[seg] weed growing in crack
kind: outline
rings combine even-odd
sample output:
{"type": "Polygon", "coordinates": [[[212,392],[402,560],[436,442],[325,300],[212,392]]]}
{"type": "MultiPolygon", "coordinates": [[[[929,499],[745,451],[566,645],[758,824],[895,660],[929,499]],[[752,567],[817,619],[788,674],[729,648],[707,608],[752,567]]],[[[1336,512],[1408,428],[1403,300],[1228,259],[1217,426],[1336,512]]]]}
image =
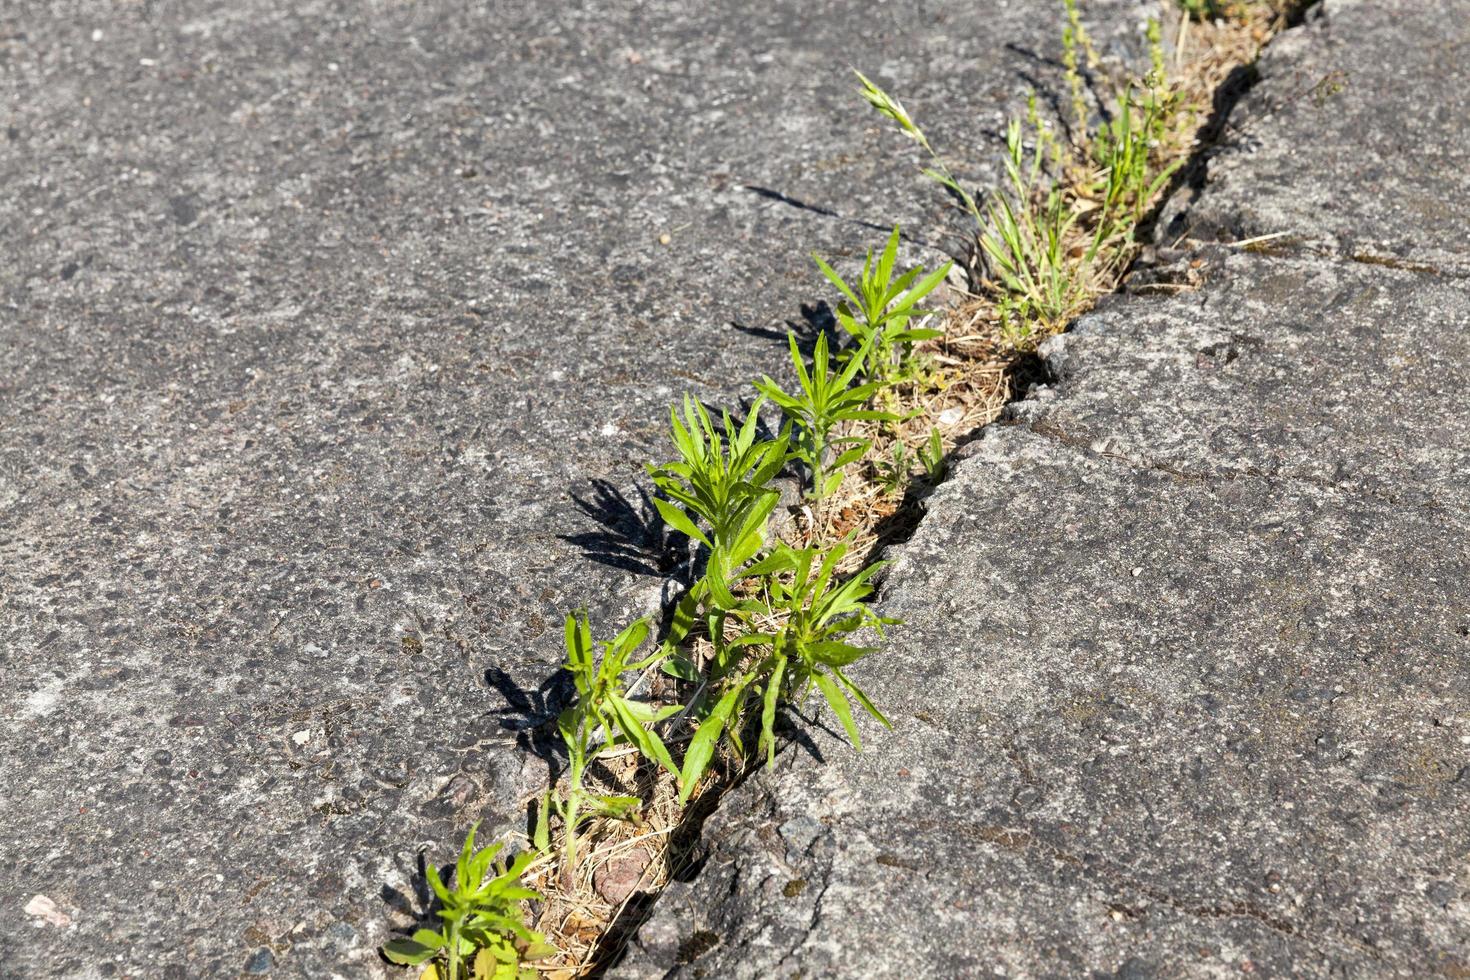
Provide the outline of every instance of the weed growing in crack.
{"type": "Polygon", "coordinates": [[[872,591],[871,579],[885,563],[873,563],[844,580],[835,573],[848,548],[844,542],[826,548],[797,549],[779,543],[770,556],[750,569],[752,574],[763,576],[763,596],[754,611],[777,622],[773,632],[762,632],[760,619],[750,623],[749,642],[761,646],[763,653],[745,675],[752,692],[760,692],[760,734],[757,747],[773,763],[775,747],[774,724],[777,704],[781,701],[802,702],[813,686],[820,690],[857,749],[862,743],[852,717],[848,693],[881,724],[891,728],[889,721],[858,686],[842,670],[878,649],[854,645],[847,640],[855,633],[871,627],[881,640],[884,625],[897,625],[899,620],[881,617],[864,603],[872,591]]]}
{"type": "MultiPolygon", "coordinates": [[[[993,305],[1000,332],[1015,347],[1025,347],[1060,329],[1094,299],[1134,254],[1134,231],[1179,165],[1163,159],[1179,100],[1166,83],[1159,26],[1151,22],[1147,30],[1153,69],[1140,85],[1127,84],[1113,99],[1115,106],[1092,132],[1083,70],[1098,62],[1074,0],[1063,0],[1067,21],[1063,33],[1063,62],[1070,101],[1069,140],[1063,140],[1039,116],[1033,94],[1024,118],[1012,119],[1006,127],[1005,184],[988,195],[983,211],[948,169],[925,169],[924,173],[960,197],[976,220],[979,253],[983,260],[982,293],[993,305]]],[[[939,159],[927,138],[897,100],[860,74],[862,97],[923,147],[933,161],[939,159]]]]}
{"type": "Polygon", "coordinates": [[[889,459],[880,458],[875,461],[874,466],[875,473],[874,478],[885,494],[891,495],[902,494],[910,478],[912,467],[910,452],[906,443],[901,440],[894,440],[890,450],[889,459]]]}
{"type": "MultiPolygon", "coordinates": [[[[1061,325],[1084,300],[1087,291],[1072,253],[1072,231],[1079,217],[1055,184],[1041,192],[1041,142],[1027,160],[1020,120],[1011,120],[1007,129],[1005,164],[1010,193],[995,192],[988,203],[989,223],[981,235],[980,245],[999,286],[994,292],[1003,333],[1019,347],[1039,329],[1050,330],[1061,325]]],[[[1086,263],[1093,257],[1090,249],[1083,259],[1086,263]]]]}
{"type": "Polygon", "coordinates": [[[859,437],[837,434],[844,423],[862,420],[886,420],[897,418],[892,413],[868,408],[868,404],[883,386],[880,381],[853,384],[874,350],[877,334],[870,334],[839,371],[833,372],[826,333],[817,338],[810,371],[806,367],[793,334],[788,334],[789,347],[799,386],[797,393],[788,394],[768,376],[756,383],[757,391],[781,409],[794,427],[793,454],[807,467],[811,481],[809,495],[820,502],[841,485],[845,467],[861,458],[869,450],[870,442],[859,437]]]}
{"type": "Polygon", "coordinates": [[[561,873],[569,881],[576,868],[577,835],[583,821],[598,817],[624,819],[635,814],[642,801],[639,797],[590,793],[585,786],[586,770],[595,753],[629,745],[636,747],[643,757],[673,773],[679,772],[662,740],[650,727],[678,711],[677,705],[658,709],[628,697],[623,681],[624,673],[648,669],[664,658],[663,650],[634,662],[630,658],[648,640],[649,622],[640,618],[602,646],[602,657],[595,657],[590,624],[584,614],[568,615],[563,635],[567,657],[565,668],[572,674],[578,700],[560,714],[556,725],[569,754],[567,787],[560,799],[548,793],[540,810],[543,822],[537,827],[535,844],[543,851],[551,844],[544,820],[547,813],[555,810],[562,823],[561,873]]]}
{"type": "Polygon", "coordinates": [[[931,426],[927,438],[913,450],[899,438],[893,441],[888,459],[878,458],[874,460],[874,478],[885,494],[900,494],[906,489],[912,477],[915,461],[921,466],[925,481],[932,487],[943,481],[947,470],[947,461],[942,431],[937,427],[931,426]]]}
{"type": "Polygon", "coordinates": [[[871,564],[848,578],[836,574],[847,549],[846,543],[796,549],[782,542],[746,570],[749,596],[729,612],[732,629],[711,634],[713,653],[709,664],[707,707],[685,753],[681,799],[687,798],[712,760],[723,736],[738,756],[746,756],[743,732],[759,717],[756,751],[774,761],[776,712],[781,703],[802,701],[813,687],[819,689],[857,748],[862,745],[852,718],[848,693],[885,726],[889,722],[861,689],[846,676],[843,669],[877,649],[848,643],[850,635],[871,627],[881,639],[884,626],[898,623],[875,614],[864,602],[872,592],[871,579],[882,563],[871,564]]]}
{"type": "Polygon", "coordinates": [[[947,467],[947,460],[941,431],[936,427],[931,427],[928,438],[918,451],[918,457],[924,468],[926,478],[931,485],[937,485],[945,478],[947,467]]]}
{"type": "Polygon", "coordinates": [[[496,844],[476,851],[474,845],[477,826],[470,829],[455,867],[452,887],[446,885],[433,865],[427,866],[427,880],[440,905],[438,913],[444,924],[442,930],[418,929],[411,938],[390,941],[383,948],[384,957],[396,964],[424,967],[420,980],[460,980],[468,964],[473,980],[530,980],[539,974],[529,963],[555,953],[542,936],[525,925],[521,902],[542,899],[540,894],[520,885],[522,874],[533,859],[531,852],[520,852],[508,866],[496,860],[504,845],[496,844]]]}
{"type": "Polygon", "coordinates": [[[727,412],[723,417],[723,435],[717,430],[704,407],[685,396],[682,420],[677,411],[671,411],[671,430],[679,460],[648,468],[657,489],[669,499],[654,499],[658,510],[667,525],[705,546],[707,551],[706,572],[691,594],[697,602],[708,595],[719,609],[736,604],[729,584],[741,566],[753,559],[764,545],[769,518],[779,499],[779,492],[769,485],[788,460],[788,435],[769,440],[757,439],[760,400],[751,408],[743,424],[737,427],[727,412]]]}
{"type": "Polygon", "coordinates": [[[819,256],[812,257],[824,275],[844,296],[836,311],[837,322],[860,344],[858,356],[865,356],[867,378],[879,386],[889,386],[915,375],[914,349],[917,342],[937,338],[942,333],[934,329],[908,326],[911,320],[931,312],[917,308],[916,304],[930,294],[945,279],[953,265],[948,262],[925,277],[922,267],[915,267],[893,278],[901,231],[896,225],[876,262],[870,250],[855,288],[847,283],[819,256]]]}

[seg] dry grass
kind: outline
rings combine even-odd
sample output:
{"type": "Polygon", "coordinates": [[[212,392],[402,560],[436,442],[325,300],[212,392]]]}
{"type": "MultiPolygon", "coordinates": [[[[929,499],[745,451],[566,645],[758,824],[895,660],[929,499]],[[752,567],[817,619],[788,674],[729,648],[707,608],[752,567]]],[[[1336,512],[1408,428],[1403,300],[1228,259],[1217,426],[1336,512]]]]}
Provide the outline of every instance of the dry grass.
{"type": "MultiPolygon", "coordinates": [[[[873,440],[872,452],[850,467],[840,491],[815,511],[807,504],[787,532],[794,547],[850,537],[849,572],[866,565],[883,545],[906,536],[917,521],[926,487],[922,469],[916,465],[905,488],[895,492],[877,479],[898,441],[916,453],[937,427],[947,453],[962,439],[997,417],[1019,388],[1018,375],[1035,343],[1066,324],[1046,324],[1020,344],[1005,334],[983,280],[975,294],[959,291],[944,314],[945,338],[923,344],[924,376],[894,389],[895,407],[907,417],[897,424],[865,423],[853,432],[873,440]]],[[[648,802],[636,821],[597,820],[585,831],[576,873],[565,876],[555,850],[530,865],[525,882],[548,897],[538,906],[535,925],[561,953],[535,965],[556,980],[595,974],[612,962],[641,917],[636,912],[688,865],[701,822],[743,773],[743,763],[727,757],[713,764],[689,803],[680,807],[673,778],[641,761],[629,747],[600,757],[588,780],[592,791],[638,795],[648,802]]],[[[1180,18],[1165,27],[1174,45],[1169,67],[1173,89],[1181,94],[1160,165],[1192,155],[1211,112],[1214,94],[1238,67],[1250,63],[1284,18],[1278,2],[1246,2],[1233,5],[1230,19],[1205,24],[1180,18]]],[[[1099,296],[1117,289],[1139,246],[1126,240],[1088,270],[1085,295],[1069,316],[1080,314],[1099,296]]],[[[1088,207],[1078,185],[1063,189],[1076,208],[1088,207]]]]}

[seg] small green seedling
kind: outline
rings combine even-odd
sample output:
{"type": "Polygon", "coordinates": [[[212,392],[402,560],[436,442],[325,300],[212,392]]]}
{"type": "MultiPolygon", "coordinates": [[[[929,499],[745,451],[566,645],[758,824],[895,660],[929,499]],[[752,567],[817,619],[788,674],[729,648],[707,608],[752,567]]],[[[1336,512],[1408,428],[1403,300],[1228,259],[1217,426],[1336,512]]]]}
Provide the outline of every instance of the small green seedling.
{"type": "Polygon", "coordinates": [[[875,465],[877,481],[887,495],[900,494],[908,484],[912,467],[909,451],[905,443],[896,439],[892,445],[889,460],[878,460],[875,465]]]}
{"type": "Polygon", "coordinates": [[[936,485],[944,479],[947,467],[947,463],[941,434],[938,428],[931,427],[927,442],[918,449],[918,458],[924,468],[928,482],[932,485],[936,485]]]}
{"type": "Polygon", "coordinates": [[[708,548],[707,573],[691,593],[695,602],[708,593],[718,608],[728,609],[737,603],[728,586],[742,565],[754,558],[765,543],[767,523],[780,495],[769,483],[788,460],[788,434],[772,440],[757,440],[758,415],[762,403],[759,399],[738,428],[726,412],[723,418],[723,437],[716,429],[704,407],[685,396],[682,417],[671,409],[672,438],[681,459],[648,469],[656,486],[669,499],[655,499],[655,504],[665,523],[708,548]]]}
{"type": "Polygon", "coordinates": [[[944,479],[947,466],[941,433],[937,428],[931,427],[928,437],[913,453],[902,440],[894,440],[891,449],[891,459],[887,461],[878,461],[875,466],[877,481],[887,495],[901,493],[908,485],[915,460],[922,466],[926,480],[933,487],[944,479]]]}
{"type": "Polygon", "coordinates": [[[884,563],[872,564],[848,579],[839,581],[835,571],[847,551],[846,543],[798,550],[779,542],[770,555],[747,568],[747,574],[762,581],[762,598],[749,600],[736,612],[744,621],[744,632],[729,645],[752,654],[745,663],[725,676],[720,695],[691,740],[684,757],[682,802],[688,795],[713,758],[722,734],[743,754],[741,732],[758,706],[760,731],[756,748],[773,761],[775,745],[774,726],[777,707],[783,701],[801,701],[813,686],[822,692],[856,748],[862,744],[852,717],[848,693],[886,727],[890,724],[862,690],[847,677],[843,669],[875,650],[846,642],[849,635],[871,626],[881,638],[883,627],[899,621],[878,616],[863,601],[872,593],[871,579],[884,563]],[[774,621],[780,623],[773,631],[763,625],[774,621]]]}
{"type": "Polygon", "coordinates": [[[767,375],[755,385],[761,395],[776,404],[794,425],[795,439],[793,454],[806,465],[811,476],[810,495],[817,500],[825,499],[841,485],[844,467],[862,457],[871,444],[868,440],[853,436],[840,436],[835,433],[840,423],[864,420],[892,420],[898,416],[865,407],[882,386],[881,381],[853,384],[873,348],[875,337],[871,334],[840,371],[833,373],[827,337],[823,332],[816,341],[811,370],[807,370],[793,334],[788,334],[790,354],[799,382],[799,392],[789,395],[767,375]]]}
{"type": "MultiPolygon", "coordinates": [[[[562,819],[564,836],[561,874],[570,881],[575,868],[578,829],[583,821],[599,816],[622,819],[636,812],[642,802],[636,797],[600,795],[588,792],[583,785],[585,770],[597,752],[625,745],[635,746],[642,755],[675,775],[679,772],[660,737],[649,727],[677,712],[678,706],[657,709],[628,697],[622,678],[624,673],[649,668],[664,658],[662,649],[639,661],[630,658],[646,641],[650,632],[647,619],[639,619],[602,646],[602,658],[595,657],[590,625],[585,614],[569,614],[565,621],[564,638],[567,660],[564,666],[572,675],[578,700],[560,714],[557,725],[570,757],[565,798],[543,800],[542,817],[553,808],[562,819]]],[[[544,823],[537,828],[535,844],[543,850],[550,845],[544,823]]]]}
{"type": "Polygon", "coordinates": [[[519,853],[508,866],[495,860],[504,845],[498,844],[475,851],[474,842],[477,825],[468,834],[455,869],[452,889],[445,884],[434,865],[427,866],[427,880],[440,904],[438,914],[445,924],[442,930],[419,929],[411,938],[393,940],[383,946],[383,955],[396,965],[425,966],[420,980],[460,980],[464,966],[469,963],[473,980],[530,980],[539,974],[525,963],[554,954],[541,935],[525,926],[520,902],[541,899],[541,895],[520,885],[520,878],[534,856],[528,852],[519,853]]]}
{"type": "Polygon", "coordinates": [[[856,288],[846,282],[819,256],[812,257],[824,275],[845,297],[836,310],[837,321],[867,352],[867,377],[886,385],[911,378],[914,372],[913,351],[915,342],[943,336],[940,330],[909,327],[910,320],[931,312],[916,308],[917,303],[931,293],[947,276],[954,263],[948,262],[925,277],[921,265],[893,278],[901,233],[896,225],[876,263],[872,251],[867,254],[856,288]]]}

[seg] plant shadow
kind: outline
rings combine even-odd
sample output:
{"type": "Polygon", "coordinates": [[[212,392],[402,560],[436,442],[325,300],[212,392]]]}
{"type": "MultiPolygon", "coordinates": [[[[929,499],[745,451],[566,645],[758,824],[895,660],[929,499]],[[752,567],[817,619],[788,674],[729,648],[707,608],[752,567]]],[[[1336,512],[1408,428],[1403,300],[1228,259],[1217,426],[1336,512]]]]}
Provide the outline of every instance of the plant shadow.
{"type": "Polygon", "coordinates": [[[560,539],[581,548],[582,556],[599,563],[640,575],[665,575],[672,569],[670,551],[665,545],[662,522],[646,489],[636,483],[631,496],[608,480],[599,478],[588,481],[584,490],[571,490],[571,500],[580,511],[599,526],[596,530],[559,535],[560,539]]]}
{"type": "MultiPolygon", "coordinates": [[[[420,849],[415,856],[414,870],[409,877],[407,892],[384,882],[379,891],[379,897],[390,909],[412,920],[410,925],[397,927],[391,930],[389,940],[406,939],[412,937],[418,930],[428,928],[432,929],[442,925],[438,912],[444,907],[429,885],[426,849],[420,849]]],[[[435,866],[442,880],[451,874],[452,865],[435,866]]],[[[390,962],[380,947],[377,954],[381,962],[390,962]]]]}
{"type": "Polygon", "coordinates": [[[788,344],[788,334],[795,337],[798,349],[806,359],[810,359],[818,338],[824,334],[828,337],[829,345],[840,344],[842,339],[834,311],[826,301],[819,301],[813,304],[802,302],[799,307],[800,319],[788,319],[784,321],[785,330],[753,326],[736,321],[730,321],[730,326],[740,332],[779,344],[784,349],[788,344]]]}
{"type": "Polygon", "coordinates": [[[564,669],[558,669],[534,689],[523,688],[504,670],[492,666],[485,671],[486,683],[506,700],[506,707],[488,713],[499,718],[501,728],[516,734],[517,749],[530,753],[545,762],[554,773],[565,753],[551,723],[573,699],[575,690],[571,674],[564,669]]]}

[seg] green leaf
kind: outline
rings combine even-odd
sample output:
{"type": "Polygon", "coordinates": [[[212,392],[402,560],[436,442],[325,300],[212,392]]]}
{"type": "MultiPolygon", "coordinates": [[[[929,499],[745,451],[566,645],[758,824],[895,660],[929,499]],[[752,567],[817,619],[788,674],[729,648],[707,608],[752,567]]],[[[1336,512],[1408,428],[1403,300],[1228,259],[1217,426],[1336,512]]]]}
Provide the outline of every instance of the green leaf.
{"type": "Polygon", "coordinates": [[[686,802],[713,757],[715,747],[728,719],[744,689],[744,683],[738,683],[724,694],[708,717],[703,721],[686,749],[681,777],[682,786],[679,799],[681,804],[686,802]]]}
{"type": "Polygon", "coordinates": [[[654,504],[660,515],[667,524],[674,529],[707,546],[711,546],[708,538],[696,526],[689,518],[685,512],[673,504],[661,498],[654,498],[654,504]]]}
{"type": "Polygon", "coordinates": [[[859,701],[870,714],[883,725],[891,730],[893,726],[883,713],[874,705],[865,693],[840,670],[834,668],[833,673],[838,679],[859,701]]]}
{"type": "Polygon", "coordinates": [[[876,651],[874,647],[860,647],[834,640],[826,640],[811,644],[808,649],[813,658],[818,662],[831,666],[839,667],[846,666],[876,651]]]}
{"type": "Polygon", "coordinates": [[[621,728],[626,736],[638,747],[643,757],[661,766],[677,777],[679,771],[661,739],[654,733],[645,728],[638,718],[634,716],[631,703],[619,698],[612,698],[610,701],[621,728]]]}
{"type": "Polygon", "coordinates": [[[861,307],[862,303],[848,284],[821,258],[812,252],[812,258],[827,279],[848,299],[856,306],[861,307]]]}
{"type": "Polygon", "coordinates": [[[669,655],[662,665],[662,669],[664,673],[675,678],[693,683],[700,680],[701,676],[695,664],[682,651],[675,649],[669,649],[669,655]]]}
{"type": "Polygon", "coordinates": [[[834,461],[832,465],[834,469],[844,467],[861,459],[868,449],[869,445],[866,441],[862,441],[859,445],[854,446],[837,457],[834,461]]]}
{"type": "Polygon", "coordinates": [[[940,330],[927,328],[916,328],[911,330],[906,330],[893,334],[890,339],[896,342],[914,342],[936,338],[944,336],[944,332],[940,330]]]}
{"type": "Polygon", "coordinates": [[[846,332],[860,341],[872,336],[872,332],[865,324],[861,323],[849,313],[839,308],[835,313],[836,319],[846,332]]]}
{"type": "Polygon", "coordinates": [[[542,796],[537,811],[536,820],[532,835],[532,844],[538,852],[545,853],[550,850],[549,817],[551,806],[551,791],[549,787],[542,796]]]}
{"type": "Polygon", "coordinates": [[[812,677],[841,722],[853,746],[861,751],[861,739],[851,715],[849,702],[838,686],[824,673],[814,670],[812,677]]]}
{"type": "Polygon", "coordinates": [[[444,885],[436,867],[432,864],[428,864],[426,868],[426,877],[432,890],[441,903],[447,906],[452,903],[451,893],[444,885]]]}
{"type": "Polygon", "coordinates": [[[598,814],[614,819],[626,819],[629,814],[641,808],[643,802],[640,798],[631,796],[602,796],[598,795],[590,797],[598,814]]]}
{"type": "Polygon", "coordinates": [[[777,704],[780,694],[782,681],[787,662],[783,655],[777,659],[766,685],[763,702],[761,741],[764,743],[767,753],[767,766],[774,765],[775,744],[774,727],[777,704]]]}
{"type": "Polygon", "coordinates": [[[399,965],[416,966],[433,957],[444,945],[444,939],[436,933],[432,933],[427,930],[419,930],[413,939],[394,939],[383,945],[382,950],[383,954],[389,961],[399,965]],[[426,933],[434,938],[434,943],[428,943],[422,940],[426,933]]]}
{"type": "Polygon", "coordinates": [[[704,596],[704,590],[697,583],[676,605],[665,641],[666,648],[683,641],[698,620],[699,605],[704,596]]]}
{"type": "Polygon", "coordinates": [[[521,959],[528,961],[543,959],[557,955],[559,950],[555,947],[543,941],[537,941],[529,944],[521,953],[521,959]]]}

